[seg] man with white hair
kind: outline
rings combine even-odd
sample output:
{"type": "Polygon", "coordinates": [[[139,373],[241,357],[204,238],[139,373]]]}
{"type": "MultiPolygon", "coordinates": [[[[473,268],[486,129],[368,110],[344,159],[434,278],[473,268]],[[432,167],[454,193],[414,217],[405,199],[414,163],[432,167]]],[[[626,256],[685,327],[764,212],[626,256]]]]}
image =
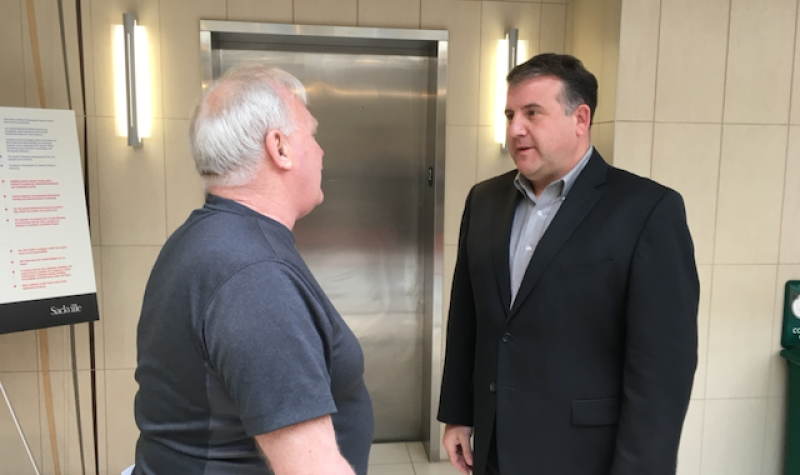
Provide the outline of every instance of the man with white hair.
{"type": "Polygon", "coordinates": [[[190,123],[190,142],[195,163],[208,191],[205,207],[194,211],[165,243],[147,283],[138,331],[138,364],[135,376],[140,385],[135,402],[135,417],[141,432],[137,445],[134,475],[243,474],[297,474],[366,475],[374,422],[370,398],[363,380],[364,358],[357,339],[320,288],[294,246],[293,225],[322,201],[321,176],[323,151],[314,139],[317,123],[306,107],[305,89],[297,79],[281,70],[255,65],[232,70],[205,90],[190,123]]]}

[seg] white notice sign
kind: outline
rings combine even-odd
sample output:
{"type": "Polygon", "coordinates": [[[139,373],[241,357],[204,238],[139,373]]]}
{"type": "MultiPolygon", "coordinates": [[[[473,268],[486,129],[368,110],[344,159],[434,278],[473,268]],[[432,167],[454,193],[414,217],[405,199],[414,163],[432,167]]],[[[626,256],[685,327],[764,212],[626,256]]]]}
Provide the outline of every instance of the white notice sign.
{"type": "Polygon", "coordinates": [[[98,319],[94,272],[74,112],[69,110],[54,110],[0,107],[0,333],[81,322],[98,319]]]}

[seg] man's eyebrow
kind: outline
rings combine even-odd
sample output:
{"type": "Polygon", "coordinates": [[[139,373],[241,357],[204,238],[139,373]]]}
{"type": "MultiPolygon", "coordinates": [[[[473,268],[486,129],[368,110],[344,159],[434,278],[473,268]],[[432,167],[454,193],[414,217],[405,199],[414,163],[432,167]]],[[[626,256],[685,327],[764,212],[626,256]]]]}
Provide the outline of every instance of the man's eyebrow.
{"type": "MultiPolygon", "coordinates": [[[[534,102],[523,105],[519,108],[523,110],[536,109],[540,109],[542,108],[540,104],[535,102],[534,102]]],[[[514,110],[507,108],[505,110],[506,113],[511,112],[514,110]]]]}

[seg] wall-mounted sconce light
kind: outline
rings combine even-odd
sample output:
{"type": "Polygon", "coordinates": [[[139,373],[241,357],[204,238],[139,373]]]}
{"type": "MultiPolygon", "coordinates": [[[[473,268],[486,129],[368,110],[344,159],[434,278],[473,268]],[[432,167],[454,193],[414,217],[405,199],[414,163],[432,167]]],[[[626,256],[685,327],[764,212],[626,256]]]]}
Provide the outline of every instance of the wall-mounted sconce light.
{"type": "Polygon", "coordinates": [[[128,146],[138,147],[142,145],[141,138],[150,136],[151,130],[150,86],[149,78],[150,74],[146,28],[138,25],[134,15],[125,13],[123,17],[123,25],[112,26],[113,42],[116,123],[116,132],[118,136],[128,136],[128,146]]]}
{"type": "Polygon", "coordinates": [[[497,59],[495,85],[495,141],[501,145],[504,151],[506,148],[506,125],[505,108],[507,88],[506,77],[511,70],[522,61],[527,60],[527,41],[517,39],[519,35],[519,30],[515,28],[509,30],[504,40],[498,40],[497,53],[497,59]]]}

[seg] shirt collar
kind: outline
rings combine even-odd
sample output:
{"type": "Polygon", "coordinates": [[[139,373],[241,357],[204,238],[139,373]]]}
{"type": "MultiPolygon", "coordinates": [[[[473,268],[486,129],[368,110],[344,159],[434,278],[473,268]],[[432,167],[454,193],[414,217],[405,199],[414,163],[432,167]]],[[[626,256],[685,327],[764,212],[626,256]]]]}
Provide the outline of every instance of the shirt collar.
{"type": "MultiPolygon", "coordinates": [[[[548,185],[549,187],[554,185],[560,187],[560,191],[557,196],[561,198],[566,197],[571,188],[593,153],[594,148],[592,144],[581,159],[564,177],[548,185]]],[[[536,199],[532,185],[528,179],[518,172],[514,180],[515,187],[524,195],[536,202],[536,199]]]]}

